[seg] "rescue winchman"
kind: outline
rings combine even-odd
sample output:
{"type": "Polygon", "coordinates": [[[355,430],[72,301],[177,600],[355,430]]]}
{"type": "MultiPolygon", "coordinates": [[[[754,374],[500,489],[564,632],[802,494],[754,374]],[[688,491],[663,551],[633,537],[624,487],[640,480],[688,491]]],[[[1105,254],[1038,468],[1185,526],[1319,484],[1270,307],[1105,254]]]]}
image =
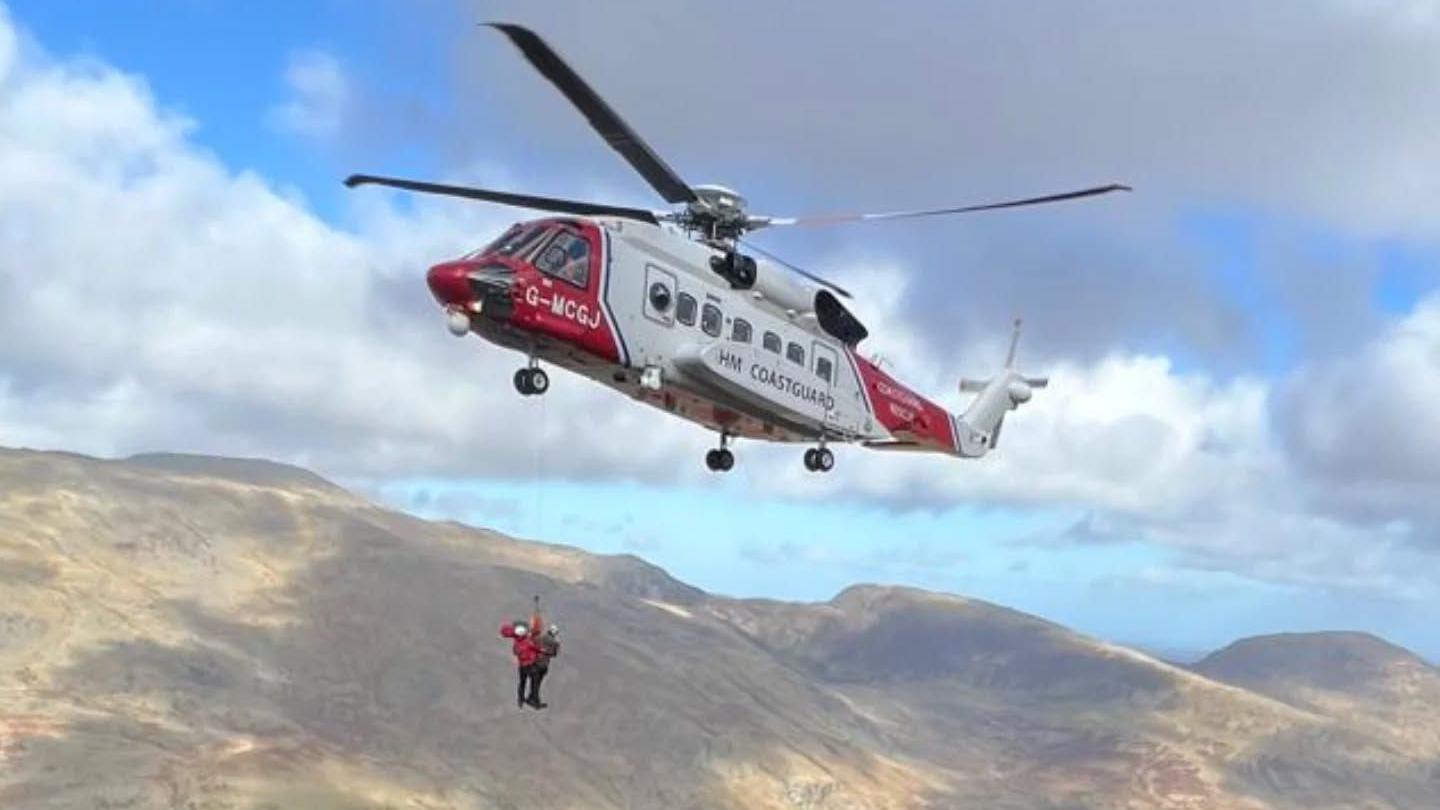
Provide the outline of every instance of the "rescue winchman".
{"type": "Polygon", "coordinates": [[[540,689],[551,660],[559,654],[558,627],[544,624],[537,595],[529,623],[521,622],[507,622],[500,627],[501,637],[512,639],[512,653],[516,659],[518,677],[517,690],[517,706],[522,708],[527,705],[538,710],[549,706],[541,700],[540,689]]]}

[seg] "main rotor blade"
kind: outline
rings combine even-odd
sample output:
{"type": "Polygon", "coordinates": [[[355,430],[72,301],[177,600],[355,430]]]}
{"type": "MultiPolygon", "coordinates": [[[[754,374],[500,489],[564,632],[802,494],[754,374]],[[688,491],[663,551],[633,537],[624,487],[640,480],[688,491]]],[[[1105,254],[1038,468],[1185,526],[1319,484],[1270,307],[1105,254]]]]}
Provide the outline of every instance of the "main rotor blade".
{"type": "Polygon", "coordinates": [[[948,208],[879,213],[842,214],[805,217],[756,217],[751,220],[757,227],[799,225],[824,225],[866,221],[876,221],[927,217],[984,211],[1052,203],[1106,194],[1118,191],[1132,191],[1131,187],[1119,183],[1110,185],[1051,195],[994,203],[948,208]]]}
{"type": "Polygon", "coordinates": [[[584,115],[595,130],[670,203],[689,203],[698,199],[695,193],[585,81],[542,39],[532,31],[519,25],[504,23],[484,23],[506,35],[536,69],[562,92],[571,103],[584,115]]]}
{"type": "Polygon", "coordinates": [[[381,185],[415,192],[450,196],[497,203],[512,206],[554,212],[594,216],[612,216],[643,221],[658,225],[658,220],[654,212],[640,209],[539,196],[377,176],[357,174],[347,178],[343,183],[350,188],[362,185],[381,185]]]}
{"type": "Polygon", "coordinates": [[[757,246],[750,242],[741,240],[741,244],[747,249],[756,252],[796,273],[829,289],[845,298],[854,298],[848,291],[836,284],[824,278],[809,272],[757,246]]]}

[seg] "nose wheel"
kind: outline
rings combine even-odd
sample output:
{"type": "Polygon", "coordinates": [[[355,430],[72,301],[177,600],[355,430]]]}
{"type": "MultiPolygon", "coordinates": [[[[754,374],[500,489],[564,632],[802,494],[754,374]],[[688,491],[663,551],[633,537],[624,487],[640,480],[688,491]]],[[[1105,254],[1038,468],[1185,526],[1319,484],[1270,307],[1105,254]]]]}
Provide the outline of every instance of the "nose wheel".
{"type": "Polygon", "coordinates": [[[708,451],[705,458],[705,462],[708,469],[713,472],[726,472],[734,467],[734,454],[727,446],[729,437],[722,433],[720,448],[708,451]]]}
{"type": "Polygon", "coordinates": [[[826,447],[822,447],[808,449],[804,455],[804,464],[807,470],[813,472],[828,472],[834,468],[835,462],[833,452],[826,447]]]}
{"type": "Polygon", "coordinates": [[[542,369],[537,366],[516,370],[514,377],[514,384],[517,391],[523,395],[528,396],[541,395],[548,391],[549,385],[548,374],[542,369]]]}

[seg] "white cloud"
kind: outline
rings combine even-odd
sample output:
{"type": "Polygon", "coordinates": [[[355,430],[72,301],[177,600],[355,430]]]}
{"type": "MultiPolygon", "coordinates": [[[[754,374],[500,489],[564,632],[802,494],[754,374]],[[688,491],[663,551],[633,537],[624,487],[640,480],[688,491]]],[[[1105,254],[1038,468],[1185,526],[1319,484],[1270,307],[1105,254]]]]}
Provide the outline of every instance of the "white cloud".
{"type": "Polygon", "coordinates": [[[343,66],[334,55],[318,49],[293,53],[283,75],[290,98],[270,110],[269,118],[272,125],[280,130],[316,138],[331,138],[340,132],[352,103],[352,85],[343,66]]]}
{"type": "MultiPolygon", "coordinates": [[[[779,466],[771,484],[796,497],[824,498],[841,489],[892,502],[922,505],[960,502],[1069,510],[1081,515],[1093,540],[1140,540],[1178,551],[1182,565],[1227,570],[1275,582],[1359,589],[1398,598],[1435,598],[1436,589],[1425,572],[1426,547],[1437,548],[1435,492],[1440,491],[1440,438],[1432,414],[1440,372],[1440,300],[1437,293],[1367,346],[1275,380],[1243,375],[1223,382],[1203,370],[1178,371],[1166,356],[1114,352],[1093,363],[1058,362],[1025,369],[1052,377],[1051,386],[1008,418],[1000,451],[976,463],[928,456],[861,457],[859,451],[845,451],[837,471],[821,481],[773,450],[765,455],[779,466]],[[1330,440],[1363,432],[1365,450],[1330,440]]],[[[889,346],[906,347],[906,362],[895,372],[932,392],[951,388],[962,373],[980,376],[993,369],[1004,352],[1000,340],[967,351],[959,363],[934,362],[914,347],[916,325],[905,317],[903,294],[868,298],[888,304],[874,313],[873,326],[889,346]]],[[[944,397],[956,412],[964,408],[964,397],[944,397]]],[[[903,277],[876,276],[903,287],[903,277]]]]}
{"type": "Polygon", "coordinates": [[[1436,417],[1440,394],[1440,295],[1432,295],[1373,341],[1336,362],[1308,365],[1287,382],[1277,415],[1289,450],[1319,487],[1318,507],[1359,512],[1377,520],[1390,516],[1419,516],[1431,540],[1440,547],[1440,417],[1436,417]]]}
{"type": "Polygon", "coordinates": [[[0,365],[0,442],[32,442],[107,454],[166,448],[277,456],[356,474],[394,471],[512,473],[516,459],[534,459],[538,470],[571,475],[653,471],[697,436],[588,385],[559,386],[545,401],[519,399],[509,388],[509,372],[522,361],[508,352],[447,338],[423,283],[423,268],[501,230],[515,214],[476,206],[424,204],[400,214],[377,196],[362,201],[364,233],[339,231],[252,173],[235,174],[187,139],[188,124],[160,110],[141,81],[101,65],[38,59],[0,85],[0,365]],[[623,437],[642,434],[649,440],[634,446],[623,437]]]}

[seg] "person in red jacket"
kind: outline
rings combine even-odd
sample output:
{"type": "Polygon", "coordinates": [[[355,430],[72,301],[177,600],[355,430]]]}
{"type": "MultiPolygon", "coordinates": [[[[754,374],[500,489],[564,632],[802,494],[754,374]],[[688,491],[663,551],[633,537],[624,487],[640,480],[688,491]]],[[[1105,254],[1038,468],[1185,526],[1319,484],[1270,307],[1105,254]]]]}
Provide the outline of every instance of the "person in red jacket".
{"type": "Polygon", "coordinates": [[[512,652],[515,657],[518,669],[517,706],[523,707],[527,704],[537,709],[544,709],[547,705],[540,702],[533,692],[536,673],[536,664],[541,655],[540,648],[529,632],[529,627],[523,623],[507,623],[500,628],[500,636],[513,639],[512,652]],[[527,689],[532,692],[527,698],[527,689]]]}

